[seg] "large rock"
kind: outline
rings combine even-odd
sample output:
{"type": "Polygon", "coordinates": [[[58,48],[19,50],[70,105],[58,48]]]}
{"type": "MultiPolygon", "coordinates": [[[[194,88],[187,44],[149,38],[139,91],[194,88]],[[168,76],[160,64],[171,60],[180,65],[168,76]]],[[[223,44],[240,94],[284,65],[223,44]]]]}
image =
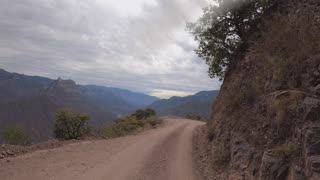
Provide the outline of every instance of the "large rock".
{"type": "Polygon", "coordinates": [[[276,80],[272,80],[270,85],[270,89],[273,91],[276,91],[281,90],[286,88],[286,83],[283,81],[276,80]]]}
{"type": "Polygon", "coordinates": [[[266,151],[263,156],[259,174],[259,180],[286,180],[286,179],[288,175],[289,168],[289,164],[285,159],[284,157],[280,156],[276,156],[270,151],[266,151]]]}
{"type": "Polygon", "coordinates": [[[320,99],[311,97],[306,97],[303,102],[303,104],[311,106],[318,106],[320,103],[320,99]]]}
{"type": "Polygon", "coordinates": [[[314,89],[314,91],[317,92],[315,93],[319,95],[320,93],[320,84],[318,84],[314,89]]]}
{"type": "Polygon", "coordinates": [[[305,168],[306,176],[308,180],[316,180],[320,179],[320,124],[318,123],[311,123],[304,128],[305,132],[304,142],[303,147],[303,156],[305,163],[305,168]]]}
{"type": "Polygon", "coordinates": [[[319,71],[317,70],[313,72],[313,74],[315,77],[319,77],[320,75],[319,71]]]}
{"type": "Polygon", "coordinates": [[[315,122],[320,122],[320,105],[316,106],[314,106],[308,107],[307,112],[304,117],[304,122],[308,121],[315,122]]]}

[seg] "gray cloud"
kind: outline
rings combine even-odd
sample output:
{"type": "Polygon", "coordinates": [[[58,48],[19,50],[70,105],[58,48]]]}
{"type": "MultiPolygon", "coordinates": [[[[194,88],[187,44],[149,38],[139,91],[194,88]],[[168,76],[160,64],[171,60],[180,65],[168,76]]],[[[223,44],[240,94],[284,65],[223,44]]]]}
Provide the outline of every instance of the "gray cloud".
{"type": "Polygon", "coordinates": [[[206,65],[192,52],[196,45],[191,36],[184,31],[185,23],[198,17],[201,13],[201,7],[206,5],[206,0],[120,0],[116,1],[110,0],[29,0],[20,1],[10,0],[2,0],[0,8],[0,66],[10,71],[34,75],[39,75],[54,78],[60,77],[73,79],[82,84],[97,84],[131,89],[137,91],[166,97],[177,94],[187,94],[207,89],[219,89],[219,82],[208,78],[206,65]]]}

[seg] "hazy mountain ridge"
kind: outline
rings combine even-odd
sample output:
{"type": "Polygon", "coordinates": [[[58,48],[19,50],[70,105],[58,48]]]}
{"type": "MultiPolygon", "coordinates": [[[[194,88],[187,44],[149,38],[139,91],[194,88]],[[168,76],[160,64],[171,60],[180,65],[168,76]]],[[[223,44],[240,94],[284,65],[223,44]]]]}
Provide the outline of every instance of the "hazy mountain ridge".
{"type": "Polygon", "coordinates": [[[68,109],[89,114],[92,118],[90,122],[93,125],[99,125],[114,121],[118,116],[127,114],[133,111],[137,108],[141,107],[158,99],[150,96],[138,93],[134,93],[128,90],[91,85],[86,86],[78,85],[72,80],[62,80],[61,78],[54,80],[37,76],[30,76],[14,73],[7,72],[4,70],[0,70],[0,133],[3,128],[10,126],[20,126],[25,128],[32,133],[36,140],[43,140],[48,139],[51,135],[55,113],[60,109],[68,109]],[[140,98],[141,102],[135,104],[140,98]],[[131,97],[127,101],[126,97],[131,97]]]}
{"type": "Polygon", "coordinates": [[[169,99],[163,99],[155,102],[148,107],[155,109],[160,115],[169,115],[185,116],[189,114],[198,115],[203,116],[201,117],[207,118],[210,116],[211,112],[211,105],[213,102],[215,98],[219,93],[219,91],[215,90],[213,91],[202,91],[193,95],[184,97],[173,97],[169,99]]]}

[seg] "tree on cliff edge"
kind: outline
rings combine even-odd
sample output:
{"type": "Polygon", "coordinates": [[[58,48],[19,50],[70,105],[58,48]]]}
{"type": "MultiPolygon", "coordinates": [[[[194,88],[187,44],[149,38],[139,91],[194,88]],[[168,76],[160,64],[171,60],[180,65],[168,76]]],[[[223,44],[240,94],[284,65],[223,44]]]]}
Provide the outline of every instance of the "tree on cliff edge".
{"type": "Polygon", "coordinates": [[[229,66],[235,59],[235,55],[239,52],[243,51],[247,47],[248,34],[255,26],[268,9],[272,7],[275,1],[273,0],[214,0],[209,6],[203,9],[204,14],[196,22],[187,24],[187,28],[191,34],[195,37],[195,39],[199,44],[198,48],[195,50],[199,57],[206,61],[209,66],[209,76],[212,78],[218,78],[223,79],[226,71],[229,66]]]}

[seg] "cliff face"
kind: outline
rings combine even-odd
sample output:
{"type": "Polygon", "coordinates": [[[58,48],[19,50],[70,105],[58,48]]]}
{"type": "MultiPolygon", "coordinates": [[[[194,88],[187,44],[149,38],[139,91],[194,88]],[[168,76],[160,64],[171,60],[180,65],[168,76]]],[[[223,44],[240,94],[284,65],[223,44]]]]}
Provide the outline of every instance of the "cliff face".
{"type": "Polygon", "coordinates": [[[207,128],[201,129],[195,136],[195,150],[199,173],[206,179],[272,180],[310,180],[320,179],[320,37],[319,31],[320,27],[320,2],[316,0],[296,0],[283,3],[262,22],[258,31],[251,35],[251,43],[248,50],[239,56],[237,63],[229,71],[226,76],[219,95],[214,103],[213,116],[207,128]]]}

